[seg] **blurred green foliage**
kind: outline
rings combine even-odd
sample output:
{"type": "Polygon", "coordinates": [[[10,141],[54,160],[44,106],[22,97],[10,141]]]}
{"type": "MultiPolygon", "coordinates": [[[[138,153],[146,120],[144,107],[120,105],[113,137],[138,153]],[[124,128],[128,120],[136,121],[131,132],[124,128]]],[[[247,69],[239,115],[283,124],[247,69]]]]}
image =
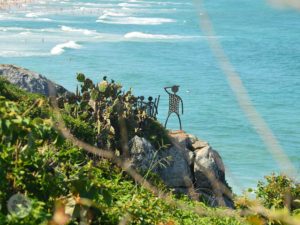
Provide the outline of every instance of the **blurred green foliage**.
{"type": "MultiPolygon", "coordinates": [[[[173,205],[169,205],[163,200],[158,198],[141,186],[137,184],[123,171],[107,160],[102,159],[92,160],[86,152],[61,137],[53,127],[53,122],[50,107],[47,100],[41,96],[29,94],[18,89],[4,81],[0,80],[0,194],[0,224],[22,224],[26,225],[47,224],[57,224],[57,218],[65,219],[65,224],[81,224],[84,220],[86,224],[118,224],[126,214],[130,216],[130,224],[201,224],[205,225],[212,224],[241,224],[235,219],[228,216],[200,216],[187,209],[180,209],[173,205]],[[27,217],[22,219],[8,212],[7,203],[11,196],[17,193],[23,194],[28,197],[32,204],[32,209],[27,217]],[[67,216],[64,212],[69,212],[71,217],[67,216]],[[62,205],[63,211],[61,211],[58,205],[62,205]]],[[[88,131],[87,120],[81,120],[84,112],[80,112],[78,117],[71,115],[72,119],[70,127],[76,125],[78,130],[73,132],[78,133],[82,127],[81,132],[83,140],[85,131],[87,137],[95,131],[88,131]]],[[[177,200],[174,195],[172,199],[193,207],[200,206],[207,212],[213,212],[217,209],[211,209],[198,202],[194,202],[185,197],[177,200]]],[[[154,183],[164,188],[162,182],[151,173],[148,177],[154,183]]],[[[149,134],[153,135],[149,130],[149,134]]]]}
{"type": "Polygon", "coordinates": [[[299,212],[300,206],[300,183],[297,183],[292,179],[285,175],[277,175],[273,173],[273,174],[265,177],[265,181],[259,181],[256,192],[257,198],[261,199],[265,207],[272,208],[281,209],[285,207],[291,211],[299,212]]]}
{"type": "MultiPolygon", "coordinates": [[[[15,87],[4,80],[0,78],[0,220],[0,224],[22,224],[26,225],[45,224],[58,224],[56,218],[64,218],[66,222],[60,224],[117,224],[128,215],[129,224],[147,224],[170,225],[176,224],[225,225],[250,224],[287,224],[280,221],[273,221],[256,213],[248,215],[239,220],[231,216],[219,215],[220,209],[209,208],[202,203],[193,201],[185,196],[171,196],[172,200],[192,208],[199,207],[210,215],[199,215],[187,208],[179,208],[175,205],[171,205],[158,198],[137,183],[121,169],[105,159],[92,159],[86,152],[64,138],[54,129],[51,111],[48,100],[38,94],[30,94],[15,87]],[[33,208],[28,215],[22,219],[8,212],[7,202],[15,193],[21,193],[29,198],[33,208]]],[[[122,100],[120,105],[115,105],[111,94],[121,90],[119,85],[107,92],[109,85],[116,85],[105,81],[97,85],[99,92],[94,90],[93,83],[80,74],[77,79],[83,84],[79,99],[66,98],[58,99],[63,103],[61,110],[66,124],[77,137],[89,143],[96,143],[99,134],[114,130],[114,134],[105,134],[113,146],[117,148],[121,135],[116,124],[120,116],[128,121],[144,114],[140,111],[136,115],[134,103],[127,100],[122,100]],[[87,101],[102,94],[107,97],[102,96],[98,107],[104,107],[98,113],[101,117],[100,132],[98,126],[94,125],[95,117],[87,101]]],[[[266,181],[259,182],[256,194],[267,208],[289,208],[295,217],[299,216],[299,185],[285,175],[272,175],[266,177],[266,181]]],[[[157,121],[146,117],[142,120],[145,126],[139,127],[134,122],[128,137],[139,134],[156,143],[158,147],[163,146],[166,132],[157,121]]],[[[162,190],[167,190],[160,178],[151,173],[147,173],[147,179],[162,190]]],[[[236,212],[236,217],[240,210],[248,209],[255,204],[252,200],[245,198],[236,205],[240,207],[236,212]]],[[[119,92],[120,98],[134,98],[130,93],[119,92]]],[[[288,215],[279,211],[283,219],[288,215]]],[[[115,100],[120,101],[117,96],[115,100]]]]}

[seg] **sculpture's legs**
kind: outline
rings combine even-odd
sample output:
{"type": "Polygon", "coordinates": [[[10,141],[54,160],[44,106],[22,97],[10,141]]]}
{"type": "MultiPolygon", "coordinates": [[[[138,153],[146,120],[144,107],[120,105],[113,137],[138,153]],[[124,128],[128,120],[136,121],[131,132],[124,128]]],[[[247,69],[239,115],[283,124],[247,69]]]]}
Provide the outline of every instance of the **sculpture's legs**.
{"type": "MultiPolygon", "coordinates": [[[[179,120],[180,128],[180,130],[182,130],[182,126],[181,119],[179,114],[175,113],[177,116],[179,120]]],[[[165,126],[165,129],[169,118],[172,113],[169,113],[166,120],[164,128],[165,126]]]]}
{"type": "Polygon", "coordinates": [[[169,118],[171,114],[172,113],[169,113],[166,120],[164,127],[166,128],[167,123],[169,118]]]}
{"type": "Polygon", "coordinates": [[[182,127],[180,115],[176,113],[177,117],[178,117],[180,126],[180,130],[182,130],[182,127]]]}

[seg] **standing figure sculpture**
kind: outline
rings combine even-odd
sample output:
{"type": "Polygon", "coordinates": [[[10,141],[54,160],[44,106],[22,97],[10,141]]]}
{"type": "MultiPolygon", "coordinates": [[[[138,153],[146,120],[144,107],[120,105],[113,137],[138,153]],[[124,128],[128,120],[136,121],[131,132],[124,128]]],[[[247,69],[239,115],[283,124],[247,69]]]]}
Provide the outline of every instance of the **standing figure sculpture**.
{"type": "Polygon", "coordinates": [[[179,111],[180,104],[181,102],[182,113],[183,115],[183,102],[181,98],[176,93],[178,92],[179,88],[179,86],[175,85],[171,87],[166,87],[164,88],[165,90],[169,95],[169,110],[167,118],[165,123],[165,127],[166,127],[168,120],[171,114],[174,113],[176,114],[179,120],[180,128],[180,130],[182,130],[182,126],[179,111]],[[174,93],[169,92],[168,89],[172,89],[170,90],[174,93]]]}

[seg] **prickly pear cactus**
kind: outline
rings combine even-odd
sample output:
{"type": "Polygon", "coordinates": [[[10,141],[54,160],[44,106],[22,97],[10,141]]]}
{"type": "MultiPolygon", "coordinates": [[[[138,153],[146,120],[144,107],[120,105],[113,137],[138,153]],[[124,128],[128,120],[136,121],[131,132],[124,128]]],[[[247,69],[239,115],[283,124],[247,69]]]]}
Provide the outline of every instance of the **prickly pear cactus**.
{"type": "Polygon", "coordinates": [[[60,108],[71,117],[85,121],[94,131],[94,144],[102,148],[116,150],[122,152],[122,147],[121,140],[125,139],[129,140],[136,135],[143,136],[143,126],[148,118],[144,109],[137,106],[137,98],[133,95],[131,90],[126,92],[122,90],[122,86],[113,80],[111,82],[107,81],[107,77],[103,77],[103,80],[97,84],[95,84],[82,73],[77,73],[77,80],[80,84],[77,88],[74,96],[70,96],[58,99],[60,108]]]}

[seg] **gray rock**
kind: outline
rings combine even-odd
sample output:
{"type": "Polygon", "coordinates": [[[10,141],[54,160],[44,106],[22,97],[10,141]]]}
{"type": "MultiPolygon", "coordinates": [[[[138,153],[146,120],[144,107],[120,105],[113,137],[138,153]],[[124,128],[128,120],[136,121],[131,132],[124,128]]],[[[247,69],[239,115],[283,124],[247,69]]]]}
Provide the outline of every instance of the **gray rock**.
{"type": "Polygon", "coordinates": [[[189,140],[189,141],[191,144],[195,143],[198,139],[195,135],[189,134],[187,134],[187,136],[189,140]]]}
{"type": "Polygon", "coordinates": [[[150,143],[146,139],[135,136],[130,142],[129,149],[130,155],[132,159],[132,164],[135,168],[139,168],[143,170],[147,170],[150,168],[161,177],[165,184],[176,193],[181,193],[189,195],[192,198],[196,200],[202,199],[213,207],[218,206],[226,206],[231,208],[235,207],[231,198],[232,194],[228,187],[225,178],[225,170],[223,162],[218,152],[212,149],[207,142],[203,142],[196,138],[191,139],[190,136],[182,132],[171,133],[172,146],[169,149],[156,151],[150,143]],[[204,147],[202,147],[193,151],[187,147],[193,144],[197,144],[197,142],[205,143],[204,147]],[[154,167],[153,165],[158,165],[154,167]]]}
{"type": "Polygon", "coordinates": [[[195,176],[196,186],[203,189],[205,188],[210,189],[212,189],[212,180],[210,179],[214,179],[219,180],[219,174],[221,173],[220,169],[221,170],[218,166],[219,163],[220,165],[220,160],[216,159],[216,155],[215,153],[210,146],[208,146],[200,150],[195,151],[195,157],[194,172],[195,176]]]}
{"type": "Polygon", "coordinates": [[[211,203],[211,206],[226,206],[232,208],[234,207],[233,201],[231,199],[231,195],[232,195],[231,191],[228,186],[225,179],[225,170],[223,162],[220,156],[217,151],[213,150],[209,145],[203,148],[195,151],[194,175],[195,183],[195,187],[198,192],[208,200],[208,203],[211,203]]]}
{"type": "Polygon", "coordinates": [[[68,94],[69,92],[63,87],[59,85],[54,83],[46,78],[40,74],[36,73],[24,68],[13,65],[4,64],[0,64],[0,77],[4,77],[6,79],[11,83],[14,84],[24,90],[34,93],[38,93],[47,96],[51,95],[50,94],[48,84],[52,84],[55,88],[57,93],[57,95],[68,94]]]}
{"type": "Polygon", "coordinates": [[[176,190],[177,189],[187,189],[193,186],[192,178],[192,174],[190,168],[189,163],[186,157],[182,151],[175,147],[168,148],[170,149],[160,151],[159,153],[159,157],[160,159],[169,158],[169,164],[164,167],[160,167],[158,172],[160,176],[167,186],[168,186],[176,190]]]}
{"type": "Polygon", "coordinates": [[[187,194],[190,196],[196,196],[198,193],[193,192],[192,173],[191,175],[190,164],[192,164],[194,158],[194,154],[190,150],[181,148],[182,147],[178,145],[165,150],[156,151],[150,143],[146,139],[136,136],[129,142],[129,152],[132,164],[133,167],[145,171],[151,169],[151,171],[158,174],[169,188],[173,189],[175,193],[182,193],[187,194]]]}
{"type": "MultiPolygon", "coordinates": [[[[174,145],[178,145],[182,148],[186,148],[186,146],[188,146],[189,139],[188,138],[187,134],[181,131],[172,131],[174,132],[170,132],[170,138],[172,142],[174,145]]],[[[178,146],[177,148],[179,149],[178,146]]]]}
{"type": "Polygon", "coordinates": [[[187,153],[188,160],[189,166],[192,166],[194,164],[195,160],[195,153],[186,148],[185,150],[187,153]]]}
{"type": "Polygon", "coordinates": [[[140,170],[146,171],[150,169],[153,172],[157,172],[159,158],[158,157],[157,152],[151,144],[150,142],[143,138],[136,136],[129,141],[129,152],[132,162],[132,166],[137,169],[142,169],[140,170]]]}
{"type": "Polygon", "coordinates": [[[195,141],[191,146],[193,151],[194,150],[195,150],[203,148],[209,145],[207,142],[200,140],[195,141]]]}

